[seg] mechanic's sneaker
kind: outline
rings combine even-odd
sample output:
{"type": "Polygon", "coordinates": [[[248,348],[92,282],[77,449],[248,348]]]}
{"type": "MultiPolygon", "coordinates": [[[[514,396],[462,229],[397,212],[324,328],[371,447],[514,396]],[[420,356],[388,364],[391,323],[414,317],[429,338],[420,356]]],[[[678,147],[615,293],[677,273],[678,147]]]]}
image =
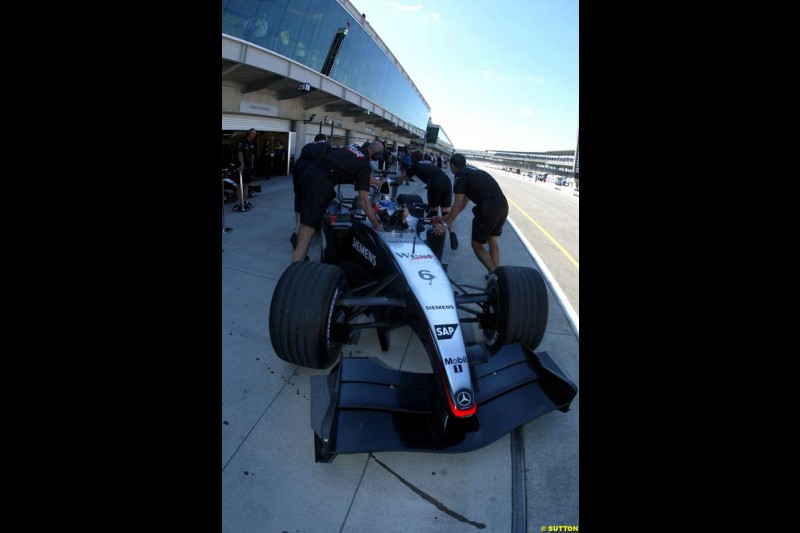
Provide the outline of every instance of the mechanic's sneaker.
{"type": "Polygon", "coordinates": [[[252,209],[254,206],[249,202],[245,202],[245,211],[252,209]]]}
{"type": "Polygon", "coordinates": [[[242,207],[240,203],[236,203],[233,208],[233,211],[240,212],[244,211],[243,210],[242,207]]]}
{"type": "Polygon", "coordinates": [[[456,250],[458,247],[458,240],[456,234],[452,231],[450,234],[450,244],[451,250],[456,250]]]}
{"type": "Polygon", "coordinates": [[[297,241],[297,233],[292,233],[291,238],[290,236],[290,241],[294,249],[295,247],[296,249],[297,241]]]}

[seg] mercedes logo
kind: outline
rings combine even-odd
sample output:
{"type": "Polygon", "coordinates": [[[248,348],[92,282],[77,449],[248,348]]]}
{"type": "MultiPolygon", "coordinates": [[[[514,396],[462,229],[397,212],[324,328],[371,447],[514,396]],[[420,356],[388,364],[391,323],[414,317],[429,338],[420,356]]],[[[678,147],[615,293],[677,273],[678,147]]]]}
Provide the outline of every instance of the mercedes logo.
{"type": "Polygon", "coordinates": [[[460,407],[464,407],[469,406],[472,402],[471,396],[469,392],[465,391],[462,391],[457,394],[456,400],[460,407]]]}

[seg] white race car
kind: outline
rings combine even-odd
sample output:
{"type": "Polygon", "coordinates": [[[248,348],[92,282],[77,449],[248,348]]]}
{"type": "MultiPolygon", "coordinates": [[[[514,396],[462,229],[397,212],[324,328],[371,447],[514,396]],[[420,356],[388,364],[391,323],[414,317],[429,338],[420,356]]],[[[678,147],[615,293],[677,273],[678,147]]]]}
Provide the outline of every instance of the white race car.
{"type": "Polygon", "coordinates": [[[451,282],[441,261],[444,238],[431,231],[432,221],[419,195],[398,195],[397,202],[409,209],[413,223],[407,228],[384,226],[384,231],[375,231],[353,205],[356,199],[343,200],[340,193],[323,221],[321,262],[293,262],[283,273],[274,291],[269,314],[269,332],[275,353],[284,361],[314,369],[331,369],[328,375],[311,376],[311,415],[317,462],[331,462],[336,454],[393,451],[464,452],[483,447],[529,421],[553,410],[567,411],[578,387],[567,378],[546,352],[534,352],[544,335],[548,316],[548,295],[544,279],[536,269],[501,265],[481,288],[451,282]],[[413,373],[390,368],[376,357],[342,357],[343,345],[357,343],[361,329],[375,328],[382,350],[389,350],[390,331],[408,325],[419,338],[430,360],[431,373],[413,373]],[[465,323],[476,323],[483,333],[481,342],[465,341],[463,327],[465,323]]]}

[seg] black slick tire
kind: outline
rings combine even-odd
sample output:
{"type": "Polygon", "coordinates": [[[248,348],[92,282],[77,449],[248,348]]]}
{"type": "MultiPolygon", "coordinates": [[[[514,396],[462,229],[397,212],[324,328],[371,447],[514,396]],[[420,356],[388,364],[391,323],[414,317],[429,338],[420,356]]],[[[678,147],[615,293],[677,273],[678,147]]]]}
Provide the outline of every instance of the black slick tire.
{"type": "Polygon", "coordinates": [[[342,338],[344,309],[335,305],[336,301],[346,293],[348,288],[344,272],[339,267],[321,263],[304,261],[292,263],[283,273],[274,291],[268,319],[270,336],[273,348],[278,357],[291,363],[314,369],[327,369],[340,357],[343,345],[342,338]]]}
{"type": "Polygon", "coordinates": [[[514,266],[502,266],[495,269],[487,283],[487,292],[491,298],[491,302],[485,305],[482,323],[485,343],[490,353],[497,353],[502,346],[518,342],[524,344],[531,350],[535,350],[543,338],[548,320],[549,305],[546,284],[541,274],[536,269],[514,266]]]}

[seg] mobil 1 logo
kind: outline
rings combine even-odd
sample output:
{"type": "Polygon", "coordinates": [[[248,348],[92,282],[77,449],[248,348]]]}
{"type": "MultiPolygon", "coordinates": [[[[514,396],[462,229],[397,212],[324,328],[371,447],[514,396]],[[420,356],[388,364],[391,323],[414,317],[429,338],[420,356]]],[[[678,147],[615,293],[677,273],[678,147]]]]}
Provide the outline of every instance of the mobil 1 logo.
{"type": "Polygon", "coordinates": [[[434,327],[437,339],[440,340],[447,340],[452,338],[457,329],[459,324],[446,324],[444,325],[435,325],[434,327]]]}

